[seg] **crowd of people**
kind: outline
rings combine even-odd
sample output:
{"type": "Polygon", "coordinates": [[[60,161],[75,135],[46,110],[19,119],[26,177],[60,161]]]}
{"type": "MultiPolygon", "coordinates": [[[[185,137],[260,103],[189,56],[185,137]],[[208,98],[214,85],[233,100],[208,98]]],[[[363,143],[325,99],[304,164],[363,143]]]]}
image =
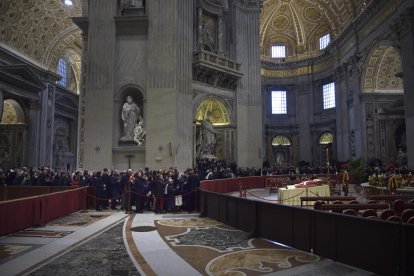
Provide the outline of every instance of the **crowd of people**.
{"type": "MultiPolygon", "coordinates": [[[[236,163],[218,159],[198,158],[196,168],[180,172],[175,168],[151,171],[147,168],[134,171],[130,169],[123,171],[105,169],[101,171],[91,172],[86,171],[66,172],[55,172],[46,166],[40,169],[26,168],[16,168],[5,171],[0,168],[0,185],[62,186],[86,187],[91,186],[96,187],[94,196],[97,210],[109,208],[116,209],[118,205],[123,210],[127,212],[133,211],[131,206],[135,206],[135,211],[140,213],[146,210],[152,210],[157,213],[180,211],[181,210],[193,211],[195,207],[195,192],[199,186],[201,180],[207,180],[251,176],[275,175],[320,174],[341,172],[345,164],[340,164],[341,168],[332,167],[328,168],[311,167],[306,163],[302,163],[297,167],[270,166],[269,162],[265,161],[262,168],[239,167],[236,163]]],[[[367,172],[386,172],[395,169],[389,166],[386,167],[374,162],[366,167],[367,172]]]]}
{"type": "Polygon", "coordinates": [[[71,174],[64,172],[55,172],[47,167],[43,167],[40,171],[29,168],[12,169],[5,172],[0,168],[0,185],[61,186],[88,187],[90,186],[95,188],[95,194],[90,195],[95,201],[95,206],[97,211],[105,209],[117,209],[117,205],[126,212],[131,212],[135,205],[135,212],[141,213],[145,210],[152,210],[156,213],[172,212],[176,211],[185,210],[191,212],[195,209],[195,192],[200,184],[200,178],[196,170],[190,169],[180,174],[176,168],[154,171],[147,169],[134,171],[130,169],[123,171],[103,169],[102,171],[90,172],[86,171],[82,172],[78,171],[71,174]]]}

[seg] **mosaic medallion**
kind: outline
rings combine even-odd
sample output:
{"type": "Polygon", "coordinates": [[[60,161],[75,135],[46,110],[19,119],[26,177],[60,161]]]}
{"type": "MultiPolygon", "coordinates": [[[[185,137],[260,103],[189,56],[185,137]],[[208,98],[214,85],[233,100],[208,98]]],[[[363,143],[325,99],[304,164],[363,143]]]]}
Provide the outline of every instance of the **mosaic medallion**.
{"type": "Polygon", "coordinates": [[[254,248],[251,243],[251,239],[248,238],[248,234],[239,230],[230,230],[213,227],[211,228],[192,228],[188,229],[185,233],[177,235],[170,236],[166,236],[166,239],[170,241],[173,246],[194,246],[203,247],[215,250],[219,252],[227,252],[232,251],[235,249],[245,249],[254,248]]]}
{"type": "Polygon", "coordinates": [[[242,276],[247,275],[250,273],[256,273],[260,274],[265,273],[270,273],[293,267],[294,263],[308,263],[320,261],[320,257],[301,251],[286,249],[255,249],[251,250],[246,250],[229,253],[215,258],[208,263],[206,267],[206,273],[209,275],[231,275],[233,276],[238,275],[242,276]]]}

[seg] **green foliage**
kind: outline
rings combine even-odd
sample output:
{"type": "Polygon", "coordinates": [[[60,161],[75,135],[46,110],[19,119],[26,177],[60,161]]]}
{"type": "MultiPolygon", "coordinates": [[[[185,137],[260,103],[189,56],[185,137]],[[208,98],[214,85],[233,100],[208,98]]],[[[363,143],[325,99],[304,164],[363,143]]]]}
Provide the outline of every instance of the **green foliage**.
{"type": "Polygon", "coordinates": [[[357,159],[355,159],[348,162],[349,166],[349,173],[351,177],[351,178],[355,184],[359,184],[366,181],[368,176],[365,165],[361,158],[357,159]]]}

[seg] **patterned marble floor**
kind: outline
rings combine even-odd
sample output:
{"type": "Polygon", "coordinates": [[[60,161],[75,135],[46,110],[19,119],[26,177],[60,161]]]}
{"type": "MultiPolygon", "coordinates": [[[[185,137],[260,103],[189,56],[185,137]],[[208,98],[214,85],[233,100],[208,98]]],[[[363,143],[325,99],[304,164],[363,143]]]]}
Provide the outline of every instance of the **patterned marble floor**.
{"type": "Polygon", "coordinates": [[[305,252],[286,247],[263,239],[251,238],[244,232],[207,218],[199,218],[197,214],[155,214],[149,211],[143,214],[127,215],[122,212],[116,212],[86,226],[70,226],[70,219],[66,218],[59,220],[69,222],[64,225],[48,225],[36,230],[56,232],[74,231],[59,238],[16,236],[0,237],[0,275],[166,275],[171,276],[202,275],[323,275],[342,276],[373,275],[373,274],[305,252]]]}
{"type": "Polygon", "coordinates": [[[126,275],[124,276],[140,275],[129,257],[124,244],[122,234],[123,223],[121,222],[103,233],[81,245],[75,248],[67,253],[35,271],[29,274],[34,276],[49,275],[126,275]]]}

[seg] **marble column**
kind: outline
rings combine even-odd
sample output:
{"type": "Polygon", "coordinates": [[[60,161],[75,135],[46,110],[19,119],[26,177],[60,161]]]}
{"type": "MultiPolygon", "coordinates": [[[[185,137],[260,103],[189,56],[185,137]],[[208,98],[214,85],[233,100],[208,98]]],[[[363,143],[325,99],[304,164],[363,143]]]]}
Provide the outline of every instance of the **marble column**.
{"type": "Polygon", "coordinates": [[[347,79],[348,97],[349,127],[351,134],[350,133],[352,144],[350,142],[350,151],[351,157],[361,157],[366,159],[366,148],[365,129],[364,131],[365,123],[365,114],[363,104],[361,101],[361,85],[360,87],[361,79],[361,73],[355,68],[359,68],[354,57],[348,64],[347,69],[347,79]]]}
{"type": "Polygon", "coordinates": [[[314,84],[308,80],[303,83],[297,84],[295,88],[296,92],[297,104],[296,108],[297,112],[297,122],[299,126],[299,134],[300,138],[299,143],[299,157],[300,161],[312,162],[312,150],[313,146],[311,132],[310,128],[311,120],[313,117],[312,102],[313,86],[318,84],[314,84]]]}
{"type": "Polygon", "coordinates": [[[217,35],[218,45],[218,53],[219,55],[223,54],[224,44],[224,40],[223,42],[224,37],[224,33],[223,18],[222,16],[218,16],[218,24],[217,29],[218,37],[217,35]]]}
{"type": "Polygon", "coordinates": [[[256,167],[261,167],[263,162],[263,155],[265,151],[263,145],[261,89],[260,62],[259,35],[259,27],[260,1],[250,1],[246,4],[243,0],[238,0],[233,14],[234,18],[233,24],[234,43],[235,60],[241,63],[241,72],[244,76],[239,80],[236,93],[237,97],[237,161],[240,166],[256,167]]]}
{"type": "Polygon", "coordinates": [[[195,154],[192,144],[193,142],[193,121],[195,117],[192,106],[193,97],[192,84],[192,61],[193,39],[193,24],[194,20],[193,12],[194,8],[193,6],[195,1],[179,0],[177,3],[177,34],[176,38],[177,48],[177,54],[176,58],[177,66],[176,74],[177,84],[177,101],[176,105],[177,112],[176,141],[176,151],[174,161],[174,165],[182,171],[188,168],[192,167],[192,158],[195,154]]]}
{"type": "MultiPolygon", "coordinates": [[[[178,114],[177,108],[179,99],[177,96],[177,71],[183,70],[177,67],[177,2],[182,0],[156,0],[146,2],[149,17],[148,36],[148,60],[147,99],[147,120],[146,153],[145,162],[147,166],[154,169],[173,166],[179,150],[182,147],[188,146],[181,143],[177,140],[176,131],[178,127],[178,114]]],[[[188,108],[190,107],[182,105],[181,108],[188,108]]],[[[191,164],[191,156],[189,156],[189,161],[191,164]]],[[[192,143],[190,139],[190,148],[192,143]]]]}
{"type": "Polygon", "coordinates": [[[52,152],[51,148],[53,144],[53,123],[54,117],[55,87],[49,83],[41,93],[41,115],[39,125],[40,123],[40,131],[39,154],[39,165],[42,166],[46,165],[49,166],[52,164],[52,152]]]}
{"type": "Polygon", "coordinates": [[[335,72],[335,76],[336,114],[336,133],[335,137],[336,143],[337,161],[346,161],[350,158],[349,143],[349,129],[348,106],[348,98],[346,76],[346,65],[340,64],[335,72]]]}
{"type": "Polygon", "coordinates": [[[198,21],[198,25],[197,42],[197,48],[198,50],[202,50],[203,46],[202,29],[203,29],[202,22],[202,9],[200,6],[197,10],[198,21]]]}
{"type": "Polygon", "coordinates": [[[3,98],[3,92],[0,88],[0,120],[1,120],[3,112],[4,99],[3,98]]]}
{"type": "Polygon", "coordinates": [[[111,134],[113,133],[113,103],[115,36],[115,30],[114,17],[116,14],[116,1],[112,1],[90,0],[89,4],[87,58],[87,62],[88,68],[86,69],[84,94],[81,97],[81,114],[84,113],[84,118],[81,118],[81,147],[80,157],[83,161],[82,168],[88,170],[100,170],[112,167],[112,156],[113,138],[111,134]]]}
{"type": "Polygon", "coordinates": [[[402,69],[404,89],[405,120],[406,129],[406,133],[408,166],[410,169],[414,169],[414,140],[411,138],[414,137],[414,71],[414,8],[411,8],[405,12],[397,23],[399,28],[399,35],[401,51],[402,69]]]}
{"type": "Polygon", "coordinates": [[[38,167],[44,164],[39,164],[39,157],[40,151],[39,153],[40,131],[40,121],[41,123],[40,116],[41,118],[39,102],[34,100],[29,103],[28,121],[27,142],[27,161],[29,166],[34,167],[38,167]]]}

